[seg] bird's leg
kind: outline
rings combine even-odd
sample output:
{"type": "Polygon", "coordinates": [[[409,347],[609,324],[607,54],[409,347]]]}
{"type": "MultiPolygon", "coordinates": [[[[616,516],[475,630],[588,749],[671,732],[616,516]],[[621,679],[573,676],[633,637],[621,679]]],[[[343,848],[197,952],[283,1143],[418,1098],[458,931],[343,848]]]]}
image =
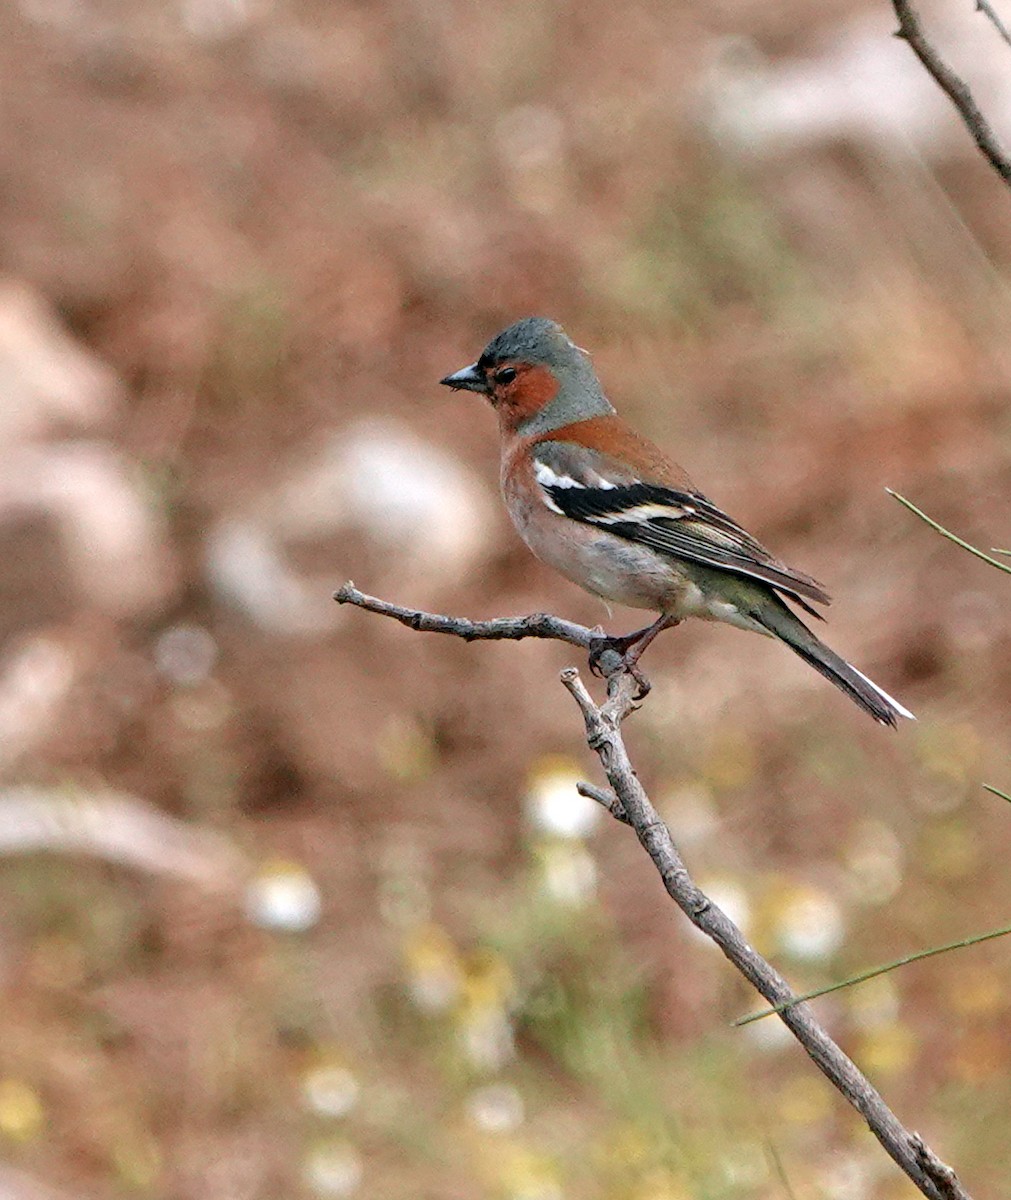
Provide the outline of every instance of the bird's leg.
{"type": "Polygon", "coordinates": [[[644,651],[659,633],[680,623],[680,618],[667,614],[663,614],[655,622],[637,635],[633,635],[634,639],[630,645],[625,649],[624,656],[626,667],[633,668],[644,651]]]}
{"type": "Polygon", "coordinates": [[[679,618],[665,614],[660,616],[653,624],[643,631],[639,637],[623,654],[623,667],[634,677],[638,689],[635,699],[642,700],[652,688],[650,682],[637,665],[639,659],[646,648],[661,631],[679,624],[679,618]]]}
{"type": "Polygon", "coordinates": [[[638,661],[645,649],[660,632],[679,623],[679,618],[664,614],[650,625],[625,636],[613,637],[602,636],[591,645],[589,663],[591,671],[596,674],[601,674],[600,659],[606,651],[613,650],[621,655],[622,665],[634,678],[638,687],[637,699],[642,699],[649,691],[651,686],[649,680],[637,666],[638,661]]]}

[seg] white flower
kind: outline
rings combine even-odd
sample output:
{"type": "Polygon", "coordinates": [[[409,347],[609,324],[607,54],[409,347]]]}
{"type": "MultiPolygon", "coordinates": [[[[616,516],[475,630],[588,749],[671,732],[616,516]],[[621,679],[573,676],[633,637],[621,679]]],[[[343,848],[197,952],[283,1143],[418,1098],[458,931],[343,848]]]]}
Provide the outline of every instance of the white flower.
{"type": "Polygon", "coordinates": [[[522,1097],[513,1085],[495,1083],[478,1088],[471,1093],[467,1101],[468,1114],[475,1125],[488,1132],[510,1132],[519,1126],[524,1121],[524,1106],[522,1097]]]}
{"type": "Polygon", "coordinates": [[[333,1064],[325,1064],[311,1068],[302,1078],[302,1092],[310,1107],[321,1116],[332,1118],[344,1117],[354,1106],[360,1093],[358,1081],[352,1071],[345,1066],[333,1064]]]}
{"type": "Polygon", "coordinates": [[[322,908],[321,894],[314,880],[301,866],[293,863],[278,863],[270,866],[251,882],[246,892],[245,909],[250,920],[261,927],[286,932],[303,932],[313,927],[319,920],[322,908]]]}
{"type": "Polygon", "coordinates": [[[603,810],[597,802],[582,796],[575,789],[580,777],[574,764],[565,759],[548,756],[535,765],[531,775],[526,797],[527,812],[532,825],[540,832],[566,838],[586,838],[599,823],[603,810]]]}

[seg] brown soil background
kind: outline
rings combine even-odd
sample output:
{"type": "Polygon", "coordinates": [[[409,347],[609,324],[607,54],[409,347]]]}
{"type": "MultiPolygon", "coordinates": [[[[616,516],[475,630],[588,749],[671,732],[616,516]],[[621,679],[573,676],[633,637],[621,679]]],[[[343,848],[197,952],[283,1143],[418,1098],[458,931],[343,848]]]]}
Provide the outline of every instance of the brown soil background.
{"type": "MultiPolygon", "coordinates": [[[[676,630],[649,651],[655,691],[627,734],[642,776],[678,829],[702,803],[706,828],[685,847],[701,877],[750,901],[752,937],[804,987],[1008,921],[1011,812],[980,784],[1010,787],[1007,581],[936,535],[884,494],[892,486],[978,546],[1007,545],[1010,490],[1009,200],[939,101],[926,135],[886,141],[842,116],[818,132],[743,147],[715,136],[711,112],[731,94],[715,66],[757,61],[768,71],[825,55],[857,18],[881,40],[885,97],[909,50],[891,39],[888,7],[747,5],[191,2],[25,0],[0,9],[0,267],[48,302],[66,329],[123,381],[121,402],[97,428],[50,428],[46,445],[83,436],[115,451],[162,527],[155,598],[115,613],[81,589],[47,520],[0,513],[0,631],[8,657],[39,636],[63,647],[76,665],[73,686],[23,751],[6,760],[4,784],[128,792],[197,830],[215,830],[256,876],[296,862],[319,887],[321,918],[302,935],[265,930],[247,920],[234,879],[215,890],[85,855],[14,855],[0,860],[0,1128],[9,1195],[267,1197],[307,1194],[406,1197],[902,1197],[913,1193],[797,1051],[729,1027],[754,1001],[675,915],[626,830],[603,826],[589,843],[600,877],[592,902],[560,916],[536,884],[548,843],[524,818],[524,795],[558,754],[594,778],[577,714],[556,681],[572,654],[551,644],[459,645],[331,605],[344,578],[394,600],[478,617],[545,609],[592,624],[606,618],[594,602],[532,561],[497,508],[494,424],[480,403],[436,386],[513,318],[552,314],[591,352],[613,402],[768,546],[826,583],[835,598],[827,639],[917,712],[919,722],[889,735],[777,646],[708,625],[676,630]],[[388,421],[463,468],[481,520],[460,559],[431,557],[423,528],[387,543],[363,520],[286,522],[285,497],[328,444],[346,445],[363,419],[388,421]],[[276,533],[285,563],[308,587],[309,632],[273,631],[222,596],[206,566],[214,530],[252,517],[276,533]],[[830,904],[846,935],[826,958],[792,956],[781,930],[799,895],[830,904]],[[516,1058],[491,1071],[466,1059],[458,1031],[483,1003],[515,1029],[516,1058]],[[177,626],[207,631],[217,652],[211,673],[186,685],[158,670],[159,639],[177,626]],[[433,1018],[410,1002],[410,976],[435,960],[459,983],[462,998],[433,1018]],[[526,1119],[502,1133],[473,1121],[474,1092],[491,1081],[516,1090],[526,1119]],[[329,1116],[310,1095],[321,1069],[351,1072],[358,1100],[329,1116]],[[885,898],[868,899],[860,875],[882,852],[897,877],[885,898]]],[[[1000,941],[906,969],[886,988],[822,1002],[827,1021],[911,1127],[923,1132],[981,1198],[1006,1194],[1011,1101],[1007,947],[1000,941]]]]}

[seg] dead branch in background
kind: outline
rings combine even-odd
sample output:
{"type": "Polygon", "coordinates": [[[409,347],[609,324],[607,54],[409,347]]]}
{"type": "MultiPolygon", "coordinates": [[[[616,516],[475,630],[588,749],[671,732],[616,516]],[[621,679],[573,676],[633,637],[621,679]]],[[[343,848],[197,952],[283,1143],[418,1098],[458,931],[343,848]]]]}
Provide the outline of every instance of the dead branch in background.
{"type": "Polygon", "coordinates": [[[1011,32],[989,2],[986,0],[976,0],[976,11],[982,13],[991,23],[995,28],[1002,39],[1007,45],[1011,46],[1011,32]]]}
{"type": "MultiPolygon", "coordinates": [[[[817,1067],[864,1119],[874,1136],[922,1194],[934,1200],[971,1200],[951,1168],[942,1162],[919,1136],[902,1125],[873,1086],[816,1020],[808,1005],[799,1002],[784,978],[751,947],[732,920],[695,885],[666,824],[661,820],[632,766],[621,733],[621,724],[635,708],[636,681],[622,668],[619,656],[611,650],[599,658],[607,679],[607,699],[601,707],[594,702],[575,667],[565,668],[560,678],[578,706],[584,720],[587,745],[598,755],[611,790],[580,784],[580,791],[603,804],[613,817],[631,826],[659,872],[667,892],[692,923],[717,944],[727,958],[771,1005],[817,1067]]],[[[526,637],[550,638],[589,650],[598,637],[594,630],[544,614],[479,622],[407,609],[362,593],[349,580],[335,595],[335,600],[392,618],[416,630],[438,632],[473,640],[516,640],[526,637]]]]}
{"type": "MultiPolygon", "coordinates": [[[[900,24],[896,36],[906,41],[927,71],[952,102],[982,153],[1007,185],[1011,188],[1011,162],[998,137],[977,104],[968,86],[941,57],[924,33],[918,14],[909,0],[891,0],[900,24]]],[[[977,8],[993,21],[1006,40],[1008,32],[984,0],[984,4],[977,3],[977,8]]]]}

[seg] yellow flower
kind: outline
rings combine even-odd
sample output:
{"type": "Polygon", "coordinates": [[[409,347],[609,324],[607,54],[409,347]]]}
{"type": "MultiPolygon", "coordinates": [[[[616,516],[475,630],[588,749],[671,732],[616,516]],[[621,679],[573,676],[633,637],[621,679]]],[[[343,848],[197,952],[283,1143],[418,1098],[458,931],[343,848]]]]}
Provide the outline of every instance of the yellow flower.
{"type": "Polygon", "coordinates": [[[928,873],[936,879],[951,882],[963,879],[972,873],[978,861],[979,845],[977,837],[967,825],[958,820],[947,820],[927,828],[922,835],[920,847],[922,860],[928,873]]]}
{"type": "Polygon", "coordinates": [[[743,787],[753,779],[757,770],[756,757],[751,739],[742,731],[727,730],[718,735],[711,747],[702,768],[702,777],[715,791],[725,791],[743,787]]]}
{"type": "Polygon", "coordinates": [[[154,1138],[144,1132],[118,1137],[112,1156],[116,1171],[120,1179],[129,1187],[136,1190],[151,1190],[158,1184],[162,1163],[161,1150],[154,1138]]]}
{"type": "Polygon", "coordinates": [[[407,784],[418,782],[429,777],[438,766],[438,753],[431,737],[417,722],[402,716],[390,717],[375,742],[377,757],[384,770],[394,779],[407,784]]]}
{"type": "Polygon", "coordinates": [[[834,1092],[826,1082],[816,1077],[805,1075],[787,1080],[780,1092],[777,1109],[779,1116],[789,1124],[805,1126],[815,1125],[827,1119],[831,1111],[834,1092]]]}
{"type": "Polygon", "coordinates": [[[463,985],[463,969],[457,949],[449,935],[443,928],[433,923],[418,924],[409,930],[403,943],[403,954],[409,992],[418,1007],[430,1012],[444,1012],[457,1003],[463,985]]]}
{"type": "Polygon", "coordinates": [[[37,1092],[29,1084],[14,1078],[0,1079],[0,1131],[9,1138],[18,1141],[27,1141],[37,1136],[41,1131],[45,1121],[45,1114],[42,1102],[37,1092]]]}
{"type": "Polygon", "coordinates": [[[860,1066],[871,1075],[894,1075],[905,1071],[911,1064],[915,1055],[917,1042],[914,1034],[909,1027],[899,1022],[882,1025],[864,1034],[860,1041],[856,1057],[860,1066]]]}
{"type": "Polygon", "coordinates": [[[986,1015],[1001,1011],[1007,1006],[1007,998],[1000,976],[989,966],[979,965],[970,967],[960,966],[959,971],[946,978],[947,1003],[953,1010],[966,1015],[986,1015]]]}

